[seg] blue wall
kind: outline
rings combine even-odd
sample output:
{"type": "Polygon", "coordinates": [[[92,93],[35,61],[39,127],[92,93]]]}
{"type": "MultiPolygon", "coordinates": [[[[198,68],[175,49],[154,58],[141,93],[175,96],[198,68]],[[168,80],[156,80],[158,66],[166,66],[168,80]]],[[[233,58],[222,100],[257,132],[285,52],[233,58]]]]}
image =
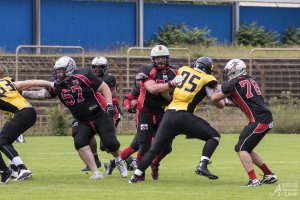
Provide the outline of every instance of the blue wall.
{"type": "MultiPolygon", "coordinates": [[[[88,51],[99,51],[112,50],[122,46],[134,46],[136,39],[136,4],[126,2],[122,3],[73,0],[41,0],[41,41],[42,45],[79,45],[84,47],[88,51]]],[[[145,3],[144,8],[144,38],[147,43],[151,36],[158,31],[159,26],[164,27],[167,23],[176,24],[184,23],[192,28],[197,27],[201,29],[205,27],[211,30],[210,36],[218,38],[219,42],[231,43],[231,28],[232,24],[231,17],[232,13],[231,6],[220,6],[177,4],[151,3],[145,3]]],[[[0,0],[0,51],[14,52],[17,46],[23,44],[32,44],[32,0],[0,0]]],[[[248,24],[254,21],[260,26],[277,31],[280,35],[289,26],[300,27],[300,8],[276,8],[254,7],[240,7],[240,22],[244,21],[248,24]]]]}
{"type": "Polygon", "coordinates": [[[279,34],[281,35],[289,26],[300,27],[300,9],[298,8],[277,8],[271,7],[273,8],[259,7],[241,7],[240,10],[240,20],[241,24],[244,21],[247,25],[255,21],[256,21],[258,26],[264,26],[267,30],[271,29],[275,31],[279,34]]]}
{"type": "Polygon", "coordinates": [[[218,38],[220,42],[231,41],[231,6],[218,6],[196,5],[192,5],[164,4],[145,4],[144,9],[144,24],[144,35],[146,40],[150,39],[151,35],[158,32],[158,26],[165,27],[166,23],[177,24],[184,23],[192,28],[197,27],[200,29],[206,27],[211,30],[211,36],[218,38]]]}
{"type": "Polygon", "coordinates": [[[42,0],[41,25],[41,33],[42,37],[41,40],[42,44],[53,45],[79,45],[90,51],[102,49],[111,49],[123,43],[133,46],[135,43],[135,3],[118,3],[102,2],[88,1],[84,2],[80,1],[56,0],[42,0]]]}
{"type": "Polygon", "coordinates": [[[32,0],[11,0],[7,1],[1,0],[0,3],[0,51],[15,52],[16,46],[23,44],[32,44],[32,35],[33,29],[31,21],[32,21],[32,0]]]}

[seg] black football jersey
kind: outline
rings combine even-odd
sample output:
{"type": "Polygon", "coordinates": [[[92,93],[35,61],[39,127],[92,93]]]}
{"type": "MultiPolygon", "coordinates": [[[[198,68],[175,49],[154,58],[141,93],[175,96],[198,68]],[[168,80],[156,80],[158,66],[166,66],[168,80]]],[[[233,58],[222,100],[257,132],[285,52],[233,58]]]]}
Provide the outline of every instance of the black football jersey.
{"type": "Polygon", "coordinates": [[[99,77],[110,87],[108,88],[115,88],[117,85],[116,77],[114,75],[110,74],[106,73],[108,74],[105,74],[102,76],[99,77]]]}
{"type": "Polygon", "coordinates": [[[245,114],[251,123],[252,122],[269,123],[273,121],[272,114],[265,103],[260,89],[256,81],[252,77],[246,76],[240,76],[225,83],[222,87],[222,92],[225,94],[232,93],[229,97],[245,114]]]}
{"type": "Polygon", "coordinates": [[[140,93],[140,81],[136,81],[135,79],[134,84],[132,88],[131,93],[134,97],[138,98],[140,93]]]}
{"type": "Polygon", "coordinates": [[[55,84],[55,88],[50,88],[52,89],[47,91],[49,91],[52,97],[57,96],[64,105],[69,109],[72,114],[74,118],[83,121],[89,121],[94,119],[103,113],[105,109],[106,104],[105,99],[97,90],[103,81],[95,75],[91,68],[78,68],[74,73],[68,80],[60,82],[55,84]]]}
{"type": "Polygon", "coordinates": [[[148,80],[153,80],[157,83],[166,83],[171,80],[174,79],[178,72],[177,69],[170,68],[165,70],[157,70],[156,68],[151,65],[141,66],[138,76],[138,80],[136,81],[140,81],[140,93],[139,95],[137,109],[143,112],[144,112],[152,114],[160,114],[164,112],[164,109],[170,102],[163,97],[160,93],[156,94],[151,94],[153,93],[148,92],[144,86],[144,82],[148,80]]]}

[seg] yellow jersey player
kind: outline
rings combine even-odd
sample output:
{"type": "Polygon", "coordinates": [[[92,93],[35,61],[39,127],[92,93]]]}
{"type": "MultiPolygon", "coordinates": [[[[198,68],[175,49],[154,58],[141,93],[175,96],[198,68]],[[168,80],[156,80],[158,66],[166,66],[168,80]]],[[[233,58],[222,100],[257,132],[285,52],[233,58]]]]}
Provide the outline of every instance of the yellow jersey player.
{"type": "MultiPolygon", "coordinates": [[[[195,171],[197,174],[202,175],[211,179],[218,179],[218,176],[214,175],[206,168],[212,155],[219,144],[220,134],[203,119],[193,114],[198,107],[207,97],[211,97],[213,90],[217,88],[217,81],[212,74],[214,66],[212,60],[207,57],[200,57],[194,64],[193,68],[186,66],[181,67],[179,70],[179,74],[183,76],[183,81],[177,85],[174,91],[173,99],[170,104],[166,107],[166,111],[158,128],[154,142],[150,149],[143,157],[139,163],[134,175],[129,179],[129,183],[136,183],[139,178],[150,164],[155,157],[167,143],[179,134],[184,134],[191,138],[197,138],[206,141],[203,150],[201,160],[195,171]]],[[[222,99],[221,101],[214,103],[218,108],[222,108],[226,105],[222,99]]]]}
{"type": "MultiPolygon", "coordinates": [[[[16,180],[23,180],[31,177],[32,175],[31,171],[27,169],[25,165],[19,156],[18,152],[15,149],[12,144],[19,136],[32,126],[33,126],[36,120],[36,111],[26,99],[18,92],[33,87],[47,87],[52,86],[53,88],[53,83],[47,81],[41,80],[30,80],[13,82],[12,78],[6,77],[1,79],[0,80],[0,110],[12,113],[12,117],[5,123],[0,133],[0,149],[8,158],[17,171],[15,173],[16,180]]],[[[0,156],[0,168],[3,172],[1,175],[1,183],[7,183],[12,175],[14,170],[8,168],[2,158],[0,156]]]]}

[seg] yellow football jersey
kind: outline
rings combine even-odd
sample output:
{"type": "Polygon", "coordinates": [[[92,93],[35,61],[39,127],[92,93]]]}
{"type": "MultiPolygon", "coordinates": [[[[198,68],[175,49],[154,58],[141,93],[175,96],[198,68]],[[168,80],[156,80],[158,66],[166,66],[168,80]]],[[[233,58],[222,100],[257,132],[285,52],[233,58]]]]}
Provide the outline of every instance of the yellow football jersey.
{"type": "Polygon", "coordinates": [[[8,77],[4,77],[6,78],[0,79],[0,110],[6,111],[14,113],[17,111],[22,109],[26,107],[31,107],[31,105],[19,92],[16,88],[12,80],[12,78],[8,77]]]}
{"type": "Polygon", "coordinates": [[[184,66],[179,69],[178,73],[184,77],[183,81],[177,85],[174,91],[173,98],[171,102],[166,108],[166,109],[182,110],[190,112],[194,112],[205,99],[206,99],[207,95],[205,87],[213,88],[217,83],[217,81],[214,76],[207,74],[203,72],[199,72],[187,66],[184,66]]]}

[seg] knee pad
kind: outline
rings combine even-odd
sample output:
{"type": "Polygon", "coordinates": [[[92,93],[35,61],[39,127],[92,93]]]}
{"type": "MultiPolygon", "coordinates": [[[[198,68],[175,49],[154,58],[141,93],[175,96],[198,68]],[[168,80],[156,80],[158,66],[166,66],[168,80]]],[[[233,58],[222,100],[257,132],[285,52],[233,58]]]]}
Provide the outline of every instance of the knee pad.
{"type": "Polygon", "coordinates": [[[74,137],[74,145],[76,150],[82,149],[81,148],[86,146],[90,144],[87,142],[85,142],[79,139],[75,139],[74,137]]]}
{"type": "Polygon", "coordinates": [[[104,151],[108,150],[109,152],[113,152],[117,151],[120,147],[120,144],[118,140],[116,139],[112,139],[108,140],[106,144],[104,144],[102,145],[106,147],[104,151]]]}
{"type": "Polygon", "coordinates": [[[100,150],[102,151],[106,151],[107,149],[107,148],[103,142],[102,141],[101,139],[100,144],[100,150]]]}

